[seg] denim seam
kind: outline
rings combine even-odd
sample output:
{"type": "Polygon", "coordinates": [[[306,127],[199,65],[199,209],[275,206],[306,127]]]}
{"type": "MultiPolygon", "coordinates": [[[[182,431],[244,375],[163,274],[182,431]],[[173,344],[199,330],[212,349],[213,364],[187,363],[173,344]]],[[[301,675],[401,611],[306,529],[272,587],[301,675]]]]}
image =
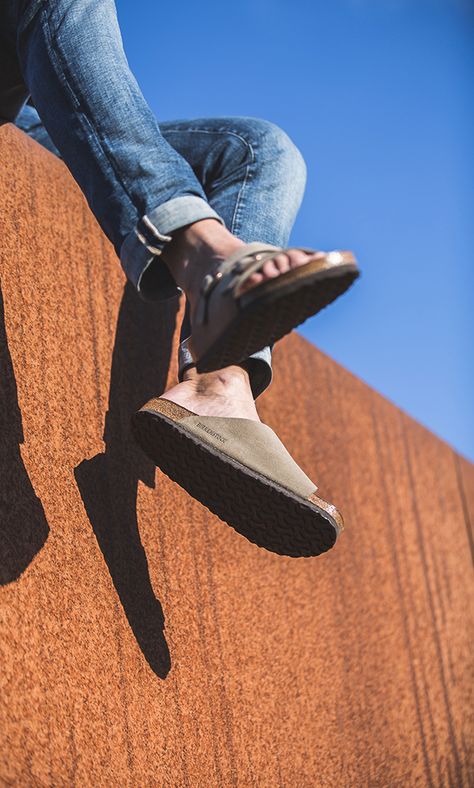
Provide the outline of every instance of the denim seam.
{"type": "MultiPolygon", "coordinates": [[[[191,129],[186,129],[186,132],[217,134],[225,135],[230,134],[238,138],[247,146],[250,151],[252,159],[246,166],[245,174],[237,196],[236,202],[233,214],[232,221],[230,228],[230,232],[234,234],[234,231],[237,224],[237,217],[241,204],[243,191],[247,183],[251,165],[254,164],[256,158],[254,149],[250,141],[237,132],[230,129],[207,129],[204,127],[201,128],[191,129]]],[[[165,133],[171,132],[180,133],[180,129],[168,128],[165,133]]],[[[219,181],[214,181],[216,185],[219,181]]]]}
{"type": "Polygon", "coordinates": [[[235,231],[238,221],[238,215],[240,207],[242,203],[244,189],[246,185],[249,178],[250,168],[251,164],[248,164],[246,168],[244,177],[239,190],[236,201],[232,219],[231,229],[230,231],[234,234],[238,234],[235,231]]]}
{"type": "Polygon", "coordinates": [[[98,131],[94,128],[85,114],[84,109],[87,105],[82,96],[74,90],[71,83],[68,78],[69,70],[66,62],[62,55],[61,47],[53,47],[53,37],[51,28],[49,15],[46,8],[44,7],[40,10],[44,13],[45,27],[47,31],[48,50],[48,54],[55,70],[58,78],[63,83],[76,107],[79,111],[76,116],[79,121],[85,128],[91,132],[98,147],[101,154],[108,163],[118,183],[121,187],[136,212],[137,222],[140,217],[140,212],[133,199],[124,180],[119,177],[113,158],[109,154],[98,131]]]}
{"type": "MultiPolygon", "coordinates": [[[[187,127],[185,130],[187,134],[188,132],[195,133],[200,133],[202,132],[210,134],[231,134],[237,137],[244,142],[245,145],[250,148],[251,153],[254,161],[254,153],[252,145],[248,140],[239,133],[231,129],[226,128],[220,129],[211,129],[203,127],[191,129],[187,127]]],[[[167,128],[165,133],[171,132],[182,133],[183,129],[177,128],[167,128]]]]}

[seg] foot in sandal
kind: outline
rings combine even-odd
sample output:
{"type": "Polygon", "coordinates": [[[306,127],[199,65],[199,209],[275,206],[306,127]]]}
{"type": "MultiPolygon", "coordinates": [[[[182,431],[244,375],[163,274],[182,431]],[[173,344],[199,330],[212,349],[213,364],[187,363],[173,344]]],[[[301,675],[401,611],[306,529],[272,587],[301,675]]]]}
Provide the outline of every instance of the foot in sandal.
{"type": "Polygon", "coordinates": [[[266,345],[271,345],[306,319],[326,306],[351,286],[359,274],[355,259],[351,252],[322,252],[302,247],[284,248],[259,242],[245,244],[215,220],[207,219],[192,224],[176,232],[163,257],[177,283],[184,290],[190,305],[192,332],[191,350],[199,372],[213,371],[238,363],[266,345]]]}
{"type": "Polygon", "coordinates": [[[183,382],[170,389],[161,397],[150,400],[133,416],[132,423],[135,437],[142,448],[161,470],[217,515],[254,543],[274,552],[295,557],[319,555],[332,547],[343,528],[342,517],[335,507],[316,494],[317,487],[296,464],[271,428],[260,422],[251,391],[248,373],[236,365],[213,373],[199,374],[192,368],[185,372],[183,382]]]}

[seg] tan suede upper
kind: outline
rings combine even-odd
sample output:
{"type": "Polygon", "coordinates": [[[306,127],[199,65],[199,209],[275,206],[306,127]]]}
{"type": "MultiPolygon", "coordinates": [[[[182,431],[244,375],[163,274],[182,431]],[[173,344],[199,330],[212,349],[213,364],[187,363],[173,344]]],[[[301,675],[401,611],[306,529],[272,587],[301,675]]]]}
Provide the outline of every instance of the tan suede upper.
{"type": "Polygon", "coordinates": [[[306,499],[317,490],[316,485],[310,480],[293,459],[272,429],[267,425],[247,419],[216,417],[205,417],[193,414],[180,420],[180,424],[204,442],[221,450],[230,457],[275,482],[299,496],[306,499]]]}

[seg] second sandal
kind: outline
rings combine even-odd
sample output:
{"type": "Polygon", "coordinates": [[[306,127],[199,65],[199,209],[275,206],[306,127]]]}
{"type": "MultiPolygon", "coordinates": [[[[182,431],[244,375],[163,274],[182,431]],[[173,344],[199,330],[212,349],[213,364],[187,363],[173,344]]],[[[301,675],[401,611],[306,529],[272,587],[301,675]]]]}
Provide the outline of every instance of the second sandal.
{"type": "Polygon", "coordinates": [[[336,507],[316,494],[317,487],[295,462],[273,430],[267,425],[250,419],[201,416],[164,398],[155,397],[143,405],[132,419],[133,432],[139,445],[161,470],[205,506],[251,541],[273,552],[294,557],[316,556],[331,549],[343,528],[343,519],[336,507]]]}

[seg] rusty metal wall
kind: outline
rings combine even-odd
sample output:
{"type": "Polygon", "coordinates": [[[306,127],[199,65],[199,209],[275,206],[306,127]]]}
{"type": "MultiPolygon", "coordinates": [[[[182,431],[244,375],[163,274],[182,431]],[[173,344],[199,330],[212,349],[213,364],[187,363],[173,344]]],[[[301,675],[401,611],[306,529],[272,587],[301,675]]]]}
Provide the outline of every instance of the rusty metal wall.
{"type": "Polygon", "coordinates": [[[176,374],[174,329],[178,307],[143,304],[126,284],[118,262],[63,164],[12,126],[0,127],[0,282],[0,448],[1,784],[11,786],[250,786],[467,785],[472,764],[472,645],[473,591],[469,523],[474,511],[474,468],[448,446],[296,334],[279,344],[275,354],[275,383],[262,399],[261,412],[302,466],[345,514],[347,529],[334,550],[316,559],[286,559],[258,548],[209,513],[155,469],[131,441],[129,415],[176,374]]]}

